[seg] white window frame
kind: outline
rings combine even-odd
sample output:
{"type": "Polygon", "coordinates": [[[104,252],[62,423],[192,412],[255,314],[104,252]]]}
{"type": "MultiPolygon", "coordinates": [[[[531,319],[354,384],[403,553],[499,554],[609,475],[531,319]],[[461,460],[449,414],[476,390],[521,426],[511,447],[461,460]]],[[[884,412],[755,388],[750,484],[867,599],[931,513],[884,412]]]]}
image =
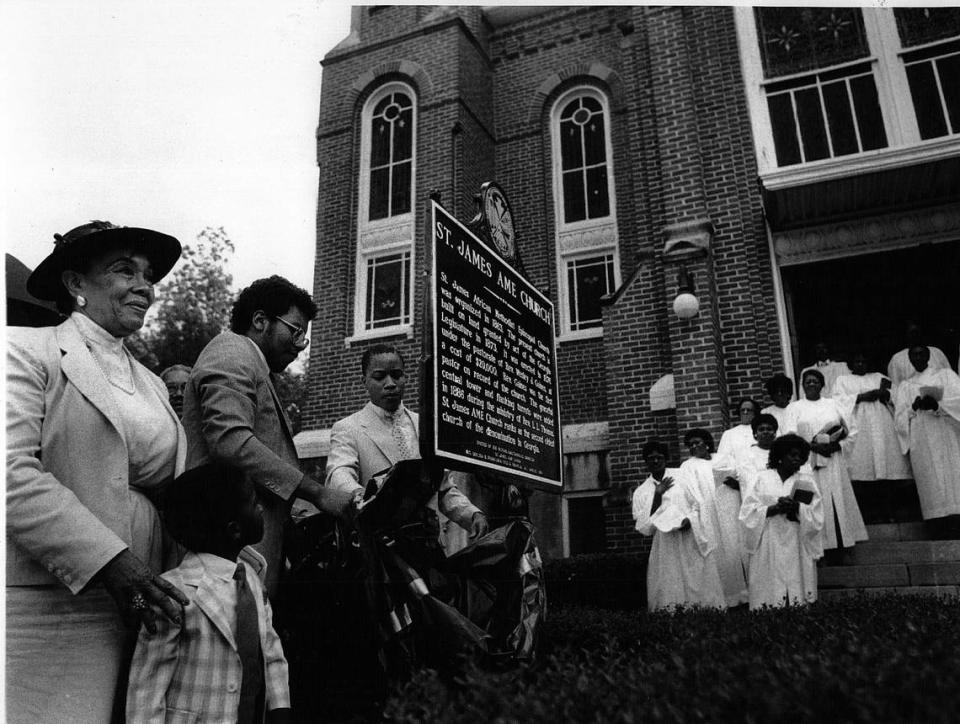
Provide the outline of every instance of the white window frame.
{"type": "Polygon", "coordinates": [[[550,132],[551,138],[556,247],[556,264],[558,283],[559,343],[577,340],[601,337],[603,333],[602,326],[572,331],[569,311],[571,291],[567,283],[567,263],[575,259],[591,257],[610,253],[613,257],[614,292],[621,282],[616,215],[616,192],[614,180],[610,106],[606,96],[594,86],[582,85],[566,91],[554,102],[550,115],[550,132]],[[580,96],[588,96],[598,101],[602,106],[605,128],[605,147],[609,213],[604,217],[566,223],[563,203],[562,168],[560,137],[560,115],[564,107],[575,98],[580,96]]]}
{"type": "Polygon", "coordinates": [[[354,325],[353,335],[346,340],[347,345],[357,341],[400,335],[412,337],[415,294],[415,261],[414,226],[416,191],[418,98],[412,87],[403,82],[389,82],[378,88],[366,101],[361,112],[361,134],[357,248],[355,270],[354,325]],[[371,144],[371,125],[373,109],[386,95],[400,91],[410,97],[412,104],[412,128],[410,212],[371,221],[369,215],[371,144]],[[373,259],[405,252],[410,254],[410,274],[406,286],[407,307],[410,311],[409,322],[373,329],[366,329],[366,316],[368,263],[373,259]]]}
{"type": "Polygon", "coordinates": [[[924,141],[920,137],[905,68],[901,56],[915,48],[902,49],[893,8],[860,7],[871,55],[850,62],[798,74],[804,76],[847,65],[870,63],[873,70],[888,143],[886,148],[793,165],[780,169],[777,164],[773,135],[764,89],[766,85],[794,77],[786,76],[764,80],[753,6],[739,6],[734,8],[741,63],[760,177],[764,180],[764,186],[771,190],[863,173],[907,166],[960,151],[960,136],[946,136],[924,141]]]}

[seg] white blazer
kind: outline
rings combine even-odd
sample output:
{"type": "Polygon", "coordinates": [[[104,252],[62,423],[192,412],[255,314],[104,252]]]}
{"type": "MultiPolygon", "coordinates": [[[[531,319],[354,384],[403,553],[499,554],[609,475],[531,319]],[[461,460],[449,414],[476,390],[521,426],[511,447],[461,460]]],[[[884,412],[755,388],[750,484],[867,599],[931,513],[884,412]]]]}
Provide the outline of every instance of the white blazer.
{"type": "MultiPolygon", "coordinates": [[[[78,594],[102,567],[132,542],[128,455],[117,408],[110,389],[74,321],[68,319],[56,327],[36,328],[10,327],[7,331],[7,585],[45,585],[59,582],[78,594]]],[[[178,475],[184,468],[187,441],[160,379],[139,365],[156,388],[157,398],[177,424],[178,440],[175,471],[178,475]]],[[[131,357],[131,364],[140,365],[131,357]]]]}
{"type": "MultiPolygon", "coordinates": [[[[373,476],[401,460],[401,454],[393,437],[391,426],[382,419],[373,408],[372,403],[368,403],[357,412],[335,423],[331,431],[331,442],[326,471],[326,486],[349,492],[367,484],[373,476]]],[[[444,493],[439,506],[441,529],[445,528],[445,517],[468,529],[473,515],[480,510],[455,486],[449,474],[445,474],[439,489],[444,493]]],[[[419,437],[419,415],[405,407],[415,429],[419,437]]],[[[437,497],[432,497],[428,504],[434,510],[438,509],[437,497]]]]}

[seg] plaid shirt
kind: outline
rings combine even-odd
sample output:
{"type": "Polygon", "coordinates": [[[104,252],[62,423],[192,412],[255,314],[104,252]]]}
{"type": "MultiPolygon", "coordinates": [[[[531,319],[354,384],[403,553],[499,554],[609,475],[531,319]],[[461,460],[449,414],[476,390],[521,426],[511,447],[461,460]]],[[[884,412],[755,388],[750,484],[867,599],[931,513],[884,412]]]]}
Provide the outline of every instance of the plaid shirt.
{"type": "MultiPolygon", "coordinates": [[[[185,607],[183,625],[178,625],[158,616],[156,636],[141,628],[130,672],[127,703],[127,722],[236,722],[239,702],[242,669],[235,639],[236,588],[233,573],[237,564],[212,555],[188,553],[180,566],[162,575],[186,594],[191,602],[185,607]]],[[[265,701],[267,710],[289,707],[288,670],[280,641],[272,626],[272,612],[261,583],[266,565],[264,559],[250,548],[245,548],[239,559],[248,567],[247,579],[257,601],[266,683],[265,701]]]]}

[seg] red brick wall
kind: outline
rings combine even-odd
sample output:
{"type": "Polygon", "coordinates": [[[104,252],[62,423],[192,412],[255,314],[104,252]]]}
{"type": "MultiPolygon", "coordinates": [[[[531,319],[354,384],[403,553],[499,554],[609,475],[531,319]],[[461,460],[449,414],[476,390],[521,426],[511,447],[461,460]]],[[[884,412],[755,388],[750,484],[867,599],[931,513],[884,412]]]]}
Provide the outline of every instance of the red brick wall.
{"type": "MultiPolygon", "coordinates": [[[[431,189],[440,189],[443,204],[465,222],[475,214],[473,195],[483,181],[494,178],[504,186],[515,209],[519,246],[528,275],[557,302],[555,235],[548,111],[556,97],[574,84],[591,83],[609,96],[621,275],[632,281],[604,311],[604,337],[559,345],[558,358],[562,422],[609,421],[611,490],[606,499],[608,546],[618,549],[640,549],[644,544],[630,519],[629,496],[645,475],[638,450],[649,437],[662,437],[679,463],[678,437],[693,424],[719,433],[727,423],[729,403],[743,395],[761,396],[763,379],[782,368],[771,271],[756,183],[757,175],[730,7],[564,7],[501,28],[489,29],[475,6],[452,8],[397,6],[361,16],[360,44],[326,58],[318,128],[319,191],[315,296],[322,311],[313,333],[305,427],[323,429],[364,402],[358,367],[363,345],[345,347],[344,338],[352,334],[360,109],[366,96],[386,79],[405,78],[418,92],[416,259],[419,271],[424,263],[422,201],[431,189]],[[680,323],[670,310],[676,291],[676,264],[663,261],[664,227],[699,217],[714,225],[710,258],[691,264],[702,307],[697,319],[680,323]],[[676,375],[677,411],[650,413],[649,387],[667,372],[676,375]]],[[[418,355],[418,340],[398,340],[410,361],[418,355]]],[[[557,508],[540,525],[556,525],[557,508]]],[[[551,549],[559,545],[555,530],[550,530],[551,549]]]]}

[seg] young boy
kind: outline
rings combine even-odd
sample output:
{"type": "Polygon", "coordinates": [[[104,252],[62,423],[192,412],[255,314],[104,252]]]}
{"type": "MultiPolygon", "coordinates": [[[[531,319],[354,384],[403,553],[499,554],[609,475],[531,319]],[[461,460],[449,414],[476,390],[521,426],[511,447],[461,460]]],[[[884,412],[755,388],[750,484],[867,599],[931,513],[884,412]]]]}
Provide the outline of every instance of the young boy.
{"type": "Polygon", "coordinates": [[[265,709],[271,722],[289,722],[288,668],[279,639],[273,628],[271,608],[261,588],[266,566],[265,559],[247,545],[257,543],[263,535],[263,513],[252,484],[236,467],[213,462],[188,471],[173,481],[164,498],[165,522],[170,532],[188,551],[180,565],[162,575],[190,598],[180,626],[157,616],[157,634],[140,631],[130,671],[127,701],[127,722],[209,721],[214,722],[263,722],[265,709]]]}

